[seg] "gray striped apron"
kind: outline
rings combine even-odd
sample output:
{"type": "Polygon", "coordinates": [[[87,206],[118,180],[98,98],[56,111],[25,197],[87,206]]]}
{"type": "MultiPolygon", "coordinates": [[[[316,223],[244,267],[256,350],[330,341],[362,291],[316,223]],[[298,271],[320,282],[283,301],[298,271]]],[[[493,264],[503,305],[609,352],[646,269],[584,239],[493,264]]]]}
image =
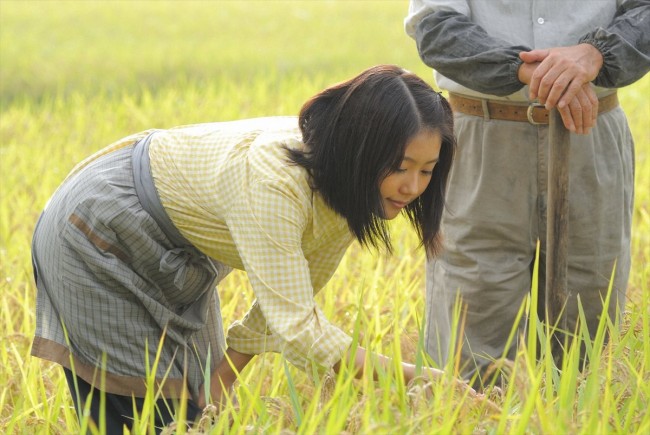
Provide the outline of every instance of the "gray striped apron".
{"type": "Polygon", "coordinates": [[[110,393],[141,396],[146,392],[143,379],[151,372],[167,397],[178,396],[186,386],[194,398],[205,377],[222,358],[225,342],[216,285],[229,271],[227,267],[205,256],[183,237],[170,220],[160,203],[151,174],[148,152],[151,135],[137,143],[98,158],[65,182],[53,196],[39,220],[33,239],[33,255],[37,286],[37,328],[32,353],[36,356],[51,360],[70,368],[88,382],[98,384],[98,369],[102,369],[106,380],[102,389],[110,393]]]}

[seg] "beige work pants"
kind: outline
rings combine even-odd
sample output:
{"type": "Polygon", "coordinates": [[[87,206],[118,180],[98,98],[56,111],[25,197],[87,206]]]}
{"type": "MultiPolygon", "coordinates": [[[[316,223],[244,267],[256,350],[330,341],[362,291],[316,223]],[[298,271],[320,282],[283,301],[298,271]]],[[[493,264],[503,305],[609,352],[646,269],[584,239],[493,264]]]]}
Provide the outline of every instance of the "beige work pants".
{"type": "MultiPolygon", "coordinates": [[[[524,298],[531,291],[531,279],[537,241],[541,240],[540,304],[543,304],[548,158],[548,126],[534,126],[525,122],[486,120],[480,117],[456,114],[458,153],[452,169],[443,224],[445,250],[441,256],[427,264],[426,319],[425,341],[427,351],[438,364],[445,365],[457,343],[462,343],[462,374],[468,377],[499,357],[514,357],[516,343],[509,349],[504,348],[524,298]],[[466,315],[462,338],[455,336],[451,328],[454,306],[458,295],[466,315]]],[[[608,310],[613,320],[618,303],[623,308],[630,265],[630,236],[633,200],[634,145],[623,110],[617,108],[599,116],[596,127],[589,136],[571,134],[569,210],[569,243],[568,288],[570,293],[566,309],[569,330],[575,329],[578,313],[578,294],[593,335],[603,308],[601,300],[605,298],[612,273],[615,266],[614,290],[608,310]]],[[[517,327],[523,331],[522,321],[517,327]]]]}

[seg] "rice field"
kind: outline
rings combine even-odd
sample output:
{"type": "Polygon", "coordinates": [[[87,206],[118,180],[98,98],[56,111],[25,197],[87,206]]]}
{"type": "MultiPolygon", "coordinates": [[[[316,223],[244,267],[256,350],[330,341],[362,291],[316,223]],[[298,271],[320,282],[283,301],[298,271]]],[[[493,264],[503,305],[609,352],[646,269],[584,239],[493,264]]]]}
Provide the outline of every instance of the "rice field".
{"type": "MultiPolygon", "coordinates": [[[[31,274],[30,242],[34,224],[45,202],[70,169],[85,156],[123,136],[149,128],[259,116],[296,114],[303,101],[327,85],[347,78],[372,65],[382,63],[399,64],[434,84],[430,71],[418,58],[414,43],[404,34],[402,22],[409,4],[405,1],[12,1],[0,1],[0,433],[79,434],[86,423],[79,423],[60,367],[28,356],[34,329],[35,289],[31,274]]],[[[591,363],[587,371],[579,372],[576,347],[567,352],[563,367],[557,370],[548,354],[547,331],[530,315],[528,340],[515,361],[503,363],[510,380],[506,389],[479,401],[457,392],[450,382],[403,384],[394,370],[388,370],[376,380],[355,380],[349,371],[335,377],[315,378],[287,364],[278,354],[258,357],[242,372],[237,389],[239,404],[230,404],[219,416],[208,408],[200,424],[190,429],[181,420],[166,433],[332,433],[366,434],[423,433],[642,434],[650,432],[650,135],[646,122],[650,117],[650,75],[619,92],[636,142],[636,196],[632,248],[633,260],[626,311],[609,344],[601,345],[606,331],[614,325],[605,319],[594,342],[584,337],[574,345],[587,344],[591,363]],[[541,360],[534,360],[536,338],[541,338],[541,360]]],[[[351,247],[333,278],[317,300],[330,319],[352,335],[366,348],[419,364],[428,362],[421,345],[424,307],[424,257],[405,221],[393,223],[395,255],[364,251],[356,244],[351,247]]],[[[254,299],[244,273],[232,273],[219,289],[225,324],[239,318],[254,299]]],[[[139,420],[133,433],[150,433],[147,411],[139,420]]],[[[522,307],[522,317],[535,313],[535,288],[527,306],[522,307]]],[[[453,374],[453,361],[446,369],[453,374]]]]}

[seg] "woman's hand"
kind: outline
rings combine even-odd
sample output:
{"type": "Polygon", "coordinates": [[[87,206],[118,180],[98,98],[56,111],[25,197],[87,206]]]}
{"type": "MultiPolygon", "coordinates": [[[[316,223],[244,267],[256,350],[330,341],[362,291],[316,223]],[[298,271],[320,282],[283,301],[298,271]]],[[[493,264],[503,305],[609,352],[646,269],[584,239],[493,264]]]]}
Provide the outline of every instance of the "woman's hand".
{"type": "MultiPolygon", "coordinates": [[[[443,371],[438,369],[425,367],[421,367],[421,373],[418,374],[416,366],[402,361],[401,366],[403,372],[404,382],[407,385],[417,378],[422,378],[434,381],[443,379],[448,375],[443,371]]],[[[348,358],[353,357],[354,361],[355,377],[360,380],[364,375],[365,360],[368,356],[368,352],[363,347],[358,347],[353,355],[348,354],[348,358]]],[[[457,389],[461,392],[466,392],[472,397],[479,397],[480,395],[464,381],[460,379],[454,378],[453,381],[457,389]]],[[[386,371],[393,362],[389,357],[379,354],[370,354],[373,359],[386,371]]],[[[340,373],[340,362],[334,366],[334,372],[340,373]]],[[[378,375],[376,371],[372,373],[373,379],[377,379],[378,375]]]]}
{"type": "Polygon", "coordinates": [[[237,374],[243,370],[253,357],[254,355],[243,354],[231,348],[226,350],[226,354],[212,374],[209,389],[210,403],[206,399],[205,383],[200,389],[197,403],[200,408],[205,408],[209,403],[215,405],[220,410],[225,404],[227,393],[231,391],[233,385],[237,378],[237,374]]]}

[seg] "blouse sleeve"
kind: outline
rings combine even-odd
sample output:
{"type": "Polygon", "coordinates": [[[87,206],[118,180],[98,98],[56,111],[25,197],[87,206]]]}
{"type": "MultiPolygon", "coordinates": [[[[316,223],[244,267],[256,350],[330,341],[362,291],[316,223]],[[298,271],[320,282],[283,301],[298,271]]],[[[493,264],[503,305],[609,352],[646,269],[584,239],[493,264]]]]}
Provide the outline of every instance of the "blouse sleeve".
{"type": "Polygon", "coordinates": [[[256,354],[268,351],[282,352],[290,362],[306,370],[312,362],[324,367],[330,367],[340,360],[350,346],[351,338],[328,321],[315,303],[309,263],[302,252],[302,236],[310,215],[311,198],[289,181],[260,180],[247,187],[229,214],[227,222],[256,297],[255,303],[242,320],[234,323],[228,330],[228,345],[241,353],[256,354]]]}

